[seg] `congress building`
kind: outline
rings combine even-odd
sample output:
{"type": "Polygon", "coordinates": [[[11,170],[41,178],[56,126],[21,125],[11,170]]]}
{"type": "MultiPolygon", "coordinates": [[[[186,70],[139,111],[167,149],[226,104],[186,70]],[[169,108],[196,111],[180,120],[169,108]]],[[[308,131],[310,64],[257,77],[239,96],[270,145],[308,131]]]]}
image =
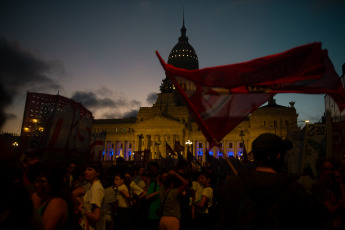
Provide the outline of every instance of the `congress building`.
{"type": "MultiPolygon", "coordinates": [[[[140,107],[137,117],[120,119],[98,119],[94,120],[92,131],[92,135],[100,137],[103,133],[104,143],[104,150],[100,153],[95,153],[94,157],[109,162],[115,161],[117,157],[122,156],[126,161],[138,158],[149,160],[153,159],[172,158],[178,158],[167,151],[167,144],[174,150],[175,145],[185,147],[181,153],[186,159],[188,149],[202,165],[206,160],[206,152],[209,146],[207,141],[197,124],[168,78],[166,76],[162,81],[156,102],[150,107],[140,107]]],[[[298,115],[294,106],[294,102],[290,102],[289,106],[278,105],[273,98],[265,105],[259,108],[251,114],[245,119],[234,129],[223,138],[221,145],[223,152],[229,156],[240,157],[245,147],[247,152],[251,152],[251,142],[259,135],[266,132],[273,133],[283,138],[287,137],[288,133],[295,131],[299,131],[297,124],[297,119],[298,115]]],[[[200,68],[197,55],[193,48],[189,43],[186,34],[186,29],[183,22],[181,33],[177,43],[170,52],[167,62],[177,67],[191,70],[200,68]]],[[[222,153],[216,146],[208,152],[216,158],[223,157],[222,153]]]]}

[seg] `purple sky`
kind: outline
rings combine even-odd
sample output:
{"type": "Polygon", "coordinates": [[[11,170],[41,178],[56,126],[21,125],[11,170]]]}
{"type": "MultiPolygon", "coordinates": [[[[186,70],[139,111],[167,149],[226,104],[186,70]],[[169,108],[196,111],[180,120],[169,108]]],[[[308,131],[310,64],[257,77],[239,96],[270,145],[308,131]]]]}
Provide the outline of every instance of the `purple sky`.
{"type": "MultiPolygon", "coordinates": [[[[104,1],[98,2],[85,0],[81,1],[5,1],[0,2],[0,58],[5,58],[10,63],[4,68],[0,68],[1,86],[0,91],[8,97],[1,96],[7,119],[1,130],[19,134],[22,120],[26,91],[56,94],[82,101],[83,105],[93,112],[94,118],[118,118],[135,114],[140,106],[151,106],[154,98],[164,77],[164,72],[155,55],[157,49],[166,61],[169,53],[177,42],[180,35],[183,7],[185,14],[185,24],[190,43],[197,52],[200,68],[236,63],[250,60],[260,57],[285,51],[291,48],[313,42],[322,42],[323,48],[328,50],[331,59],[338,74],[342,74],[341,67],[345,60],[345,22],[344,18],[345,2],[340,0],[324,1],[319,0],[299,1],[240,0],[228,1],[206,0],[194,1],[139,1],[104,1]]],[[[289,101],[294,101],[300,120],[319,121],[324,111],[323,95],[282,94],[275,97],[278,104],[289,106],[289,101]]]]}

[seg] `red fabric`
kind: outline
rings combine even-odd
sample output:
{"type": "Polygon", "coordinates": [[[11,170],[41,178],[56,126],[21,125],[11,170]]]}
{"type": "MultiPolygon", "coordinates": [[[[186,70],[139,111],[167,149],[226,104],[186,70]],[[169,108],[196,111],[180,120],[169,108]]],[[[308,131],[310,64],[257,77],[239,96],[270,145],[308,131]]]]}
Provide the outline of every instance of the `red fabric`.
{"type": "Polygon", "coordinates": [[[218,143],[234,128],[245,118],[256,109],[277,93],[310,93],[315,94],[326,93],[333,97],[341,109],[345,109],[345,94],[339,78],[335,72],[333,67],[327,55],[327,52],[321,49],[321,43],[314,43],[297,47],[282,53],[260,58],[247,62],[198,70],[190,70],[180,69],[164,62],[157,51],[156,53],[167,75],[171,80],[186,102],[187,106],[194,115],[199,126],[209,143],[211,148],[218,143]]]}

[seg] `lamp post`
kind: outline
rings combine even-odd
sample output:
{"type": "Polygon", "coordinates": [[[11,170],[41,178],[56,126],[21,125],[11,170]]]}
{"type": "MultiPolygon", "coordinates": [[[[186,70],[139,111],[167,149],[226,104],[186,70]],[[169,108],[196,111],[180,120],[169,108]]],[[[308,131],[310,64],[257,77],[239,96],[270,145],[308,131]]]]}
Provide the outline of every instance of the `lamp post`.
{"type": "Polygon", "coordinates": [[[305,126],[309,123],[311,122],[308,120],[302,120],[304,121],[299,121],[297,122],[301,122],[305,123],[305,126]]]}
{"type": "Polygon", "coordinates": [[[243,138],[245,135],[243,131],[242,129],[239,135],[241,137],[242,147],[241,145],[242,149],[241,156],[243,153],[244,143],[244,139],[243,138]]]}
{"type": "Polygon", "coordinates": [[[186,147],[187,145],[187,149],[189,152],[189,149],[192,144],[193,143],[189,140],[185,142],[186,147]]]}

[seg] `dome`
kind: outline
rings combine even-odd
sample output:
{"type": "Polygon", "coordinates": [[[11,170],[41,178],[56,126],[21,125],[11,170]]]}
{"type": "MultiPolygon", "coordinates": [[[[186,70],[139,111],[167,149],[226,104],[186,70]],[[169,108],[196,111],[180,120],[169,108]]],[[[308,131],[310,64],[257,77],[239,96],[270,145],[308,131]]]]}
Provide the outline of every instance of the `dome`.
{"type": "Polygon", "coordinates": [[[181,37],[179,37],[179,41],[178,42],[171,51],[169,55],[168,62],[168,64],[170,64],[178,68],[181,68],[190,70],[195,69],[199,69],[199,67],[198,58],[194,49],[189,43],[188,41],[188,37],[186,35],[186,29],[184,25],[184,19],[183,22],[183,26],[181,29],[181,37]]]}

